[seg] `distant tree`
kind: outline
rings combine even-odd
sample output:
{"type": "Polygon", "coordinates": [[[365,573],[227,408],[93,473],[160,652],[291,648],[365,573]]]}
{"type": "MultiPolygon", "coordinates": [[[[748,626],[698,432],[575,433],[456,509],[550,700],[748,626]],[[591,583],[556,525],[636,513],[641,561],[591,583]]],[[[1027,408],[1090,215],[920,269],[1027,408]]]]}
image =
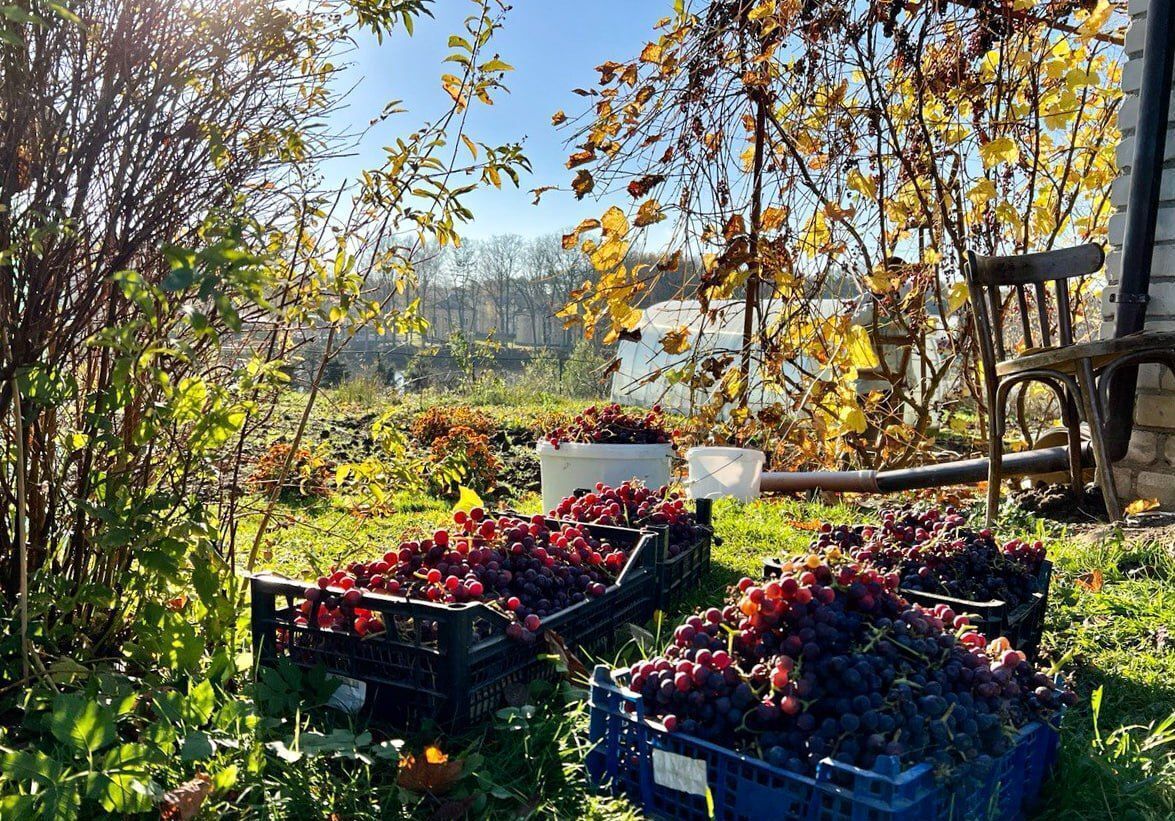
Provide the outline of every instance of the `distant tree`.
{"type": "Polygon", "coordinates": [[[544,343],[567,347],[571,346],[573,336],[563,328],[563,322],[555,316],[567,301],[573,290],[587,277],[591,275],[591,270],[579,254],[564,249],[560,235],[551,234],[534,238],[527,248],[525,263],[527,291],[535,305],[533,316],[538,318],[544,343]]]}
{"type": "Polygon", "coordinates": [[[479,267],[481,285],[492,306],[496,327],[500,335],[508,339],[515,335],[515,287],[517,277],[522,265],[526,249],[523,239],[515,234],[500,234],[491,237],[480,244],[479,267]]]}
{"type": "Polygon", "coordinates": [[[453,249],[446,260],[445,271],[448,288],[446,303],[446,309],[450,334],[456,330],[471,338],[478,334],[478,304],[480,292],[479,279],[480,251],[475,243],[468,241],[453,249]],[[456,318],[456,325],[452,324],[454,313],[456,318]]]}

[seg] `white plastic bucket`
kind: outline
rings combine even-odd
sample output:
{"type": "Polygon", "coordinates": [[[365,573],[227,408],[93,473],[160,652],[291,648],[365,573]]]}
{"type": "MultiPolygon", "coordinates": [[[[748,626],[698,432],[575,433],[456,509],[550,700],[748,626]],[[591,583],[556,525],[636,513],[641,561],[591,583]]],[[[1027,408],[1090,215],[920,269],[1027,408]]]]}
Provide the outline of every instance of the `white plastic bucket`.
{"type": "Polygon", "coordinates": [[[764,453],[757,450],[728,447],[695,447],[687,451],[686,458],[689,468],[687,485],[688,495],[696,499],[711,499],[719,497],[731,497],[744,502],[760,496],[760,479],[765,460],[764,453]]]}
{"type": "Polygon", "coordinates": [[[591,489],[600,481],[612,487],[635,478],[654,488],[669,484],[672,448],[669,444],[636,445],[581,443],[561,443],[557,449],[548,441],[542,439],[536,447],[540,460],[542,504],[545,512],[551,511],[565,498],[580,488],[591,489]]]}

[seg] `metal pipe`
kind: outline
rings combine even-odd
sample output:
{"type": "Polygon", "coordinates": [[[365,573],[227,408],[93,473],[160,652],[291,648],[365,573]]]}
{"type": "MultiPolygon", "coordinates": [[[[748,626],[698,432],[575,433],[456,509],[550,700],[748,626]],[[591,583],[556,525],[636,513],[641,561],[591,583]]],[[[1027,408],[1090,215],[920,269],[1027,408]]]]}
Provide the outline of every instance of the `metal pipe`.
{"type": "Polygon", "coordinates": [[[874,493],[879,492],[877,471],[864,470],[860,471],[775,472],[765,472],[761,475],[760,490],[764,492],[801,492],[818,489],[833,492],[853,492],[874,493]]]}
{"type": "MultiPolygon", "coordinates": [[[[834,492],[887,493],[906,490],[975,483],[987,479],[989,459],[977,458],[921,467],[887,471],[763,472],[759,486],[762,492],[803,492],[815,490],[834,492]]],[[[1068,447],[1054,447],[1008,454],[1003,457],[1003,475],[1018,476],[1067,470],[1069,465],[1068,447]]],[[[1083,464],[1093,464],[1092,455],[1087,447],[1082,449],[1083,464]]]]}
{"type": "MultiPolygon", "coordinates": [[[[1131,167],[1119,286],[1111,300],[1117,302],[1114,336],[1120,337],[1141,331],[1145,324],[1164,161],[1171,93],[1173,56],[1175,52],[1175,30],[1172,26],[1172,0],[1151,0],[1147,6],[1147,22],[1133,162],[1131,167]]],[[[1127,452],[1133,426],[1136,401],[1138,367],[1120,370],[1110,385],[1105,436],[1110,461],[1120,460],[1127,452]]]]}

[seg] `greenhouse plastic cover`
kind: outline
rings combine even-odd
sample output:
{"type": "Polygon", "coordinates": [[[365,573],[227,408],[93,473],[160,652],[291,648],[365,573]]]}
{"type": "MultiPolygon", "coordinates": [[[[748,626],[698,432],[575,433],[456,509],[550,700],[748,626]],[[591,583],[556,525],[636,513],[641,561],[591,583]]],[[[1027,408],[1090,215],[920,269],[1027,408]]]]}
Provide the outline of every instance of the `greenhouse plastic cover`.
{"type": "MultiPolygon", "coordinates": [[[[651,374],[662,368],[669,370],[682,365],[692,356],[702,358],[709,354],[727,352],[737,355],[741,347],[745,304],[742,300],[711,301],[709,314],[703,316],[698,300],[670,300],[647,307],[637,328],[641,334],[639,340],[622,340],[618,347],[619,367],[612,377],[611,394],[612,401],[649,407],[658,402],[669,411],[688,412],[704,403],[709,395],[704,391],[694,391],[692,398],[689,387],[680,383],[671,385],[663,375],[650,379],[651,374]],[[662,336],[683,327],[688,328],[690,349],[682,354],[667,354],[662,345],[662,336]]],[[[872,305],[866,300],[819,299],[809,303],[820,317],[833,317],[850,310],[855,324],[866,325],[872,321],[872,305]]],[[[748,405],[753,410],[788,399],[756,382],[752,387],[748,405]]],[[[798,379],[800,366],[810,373],[821,368],[815,362],[803,358],[783,365],[783,374],[789,379],[798,379]]],[[[774,302],[770,307],[764,306],[768,326],[790,307],[786,302],[774,302]]],[[[917,368],[917,353],[911,357],[910,370],[917,368]]],[[[876,383],[859,386],[863,390],[879,387],[876,383]]]]}

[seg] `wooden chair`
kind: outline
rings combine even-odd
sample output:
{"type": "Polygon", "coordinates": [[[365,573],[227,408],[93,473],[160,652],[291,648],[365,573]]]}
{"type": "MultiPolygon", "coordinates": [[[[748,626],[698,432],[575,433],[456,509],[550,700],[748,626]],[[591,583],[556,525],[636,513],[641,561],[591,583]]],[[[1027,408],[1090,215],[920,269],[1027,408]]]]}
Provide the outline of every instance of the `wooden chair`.
{"type": "Polygon", "coordinates": [[[1109,382],[1118,368],[1148,363],[1164,364],[1175,373],[1175,332],[1147,332],[1074,344],[1073,317],[1068,280],[1095,274],[1104,264],[1104,252],[1098,244],[1086,244],[1078,247],[1024,255],[984,257],[968,251],[964,270],[976,327],[989,412],[989,471],[986,521],[991,524],[999,505],[1007,399],[1012,387],[1034,382],[1047,386],[1057,396],[1068,433],[1070,482],[1075,492],[1083,491],[1081,423],[1083,417],[1089,429],[1097,476],[1112,522],[1122,517],[1105,440],[1105,412],[1109,382]],[[1011,324],[1014,341],[1005,336],[1005,316],[1019,313],[1019,321],[1011,324]]]}

